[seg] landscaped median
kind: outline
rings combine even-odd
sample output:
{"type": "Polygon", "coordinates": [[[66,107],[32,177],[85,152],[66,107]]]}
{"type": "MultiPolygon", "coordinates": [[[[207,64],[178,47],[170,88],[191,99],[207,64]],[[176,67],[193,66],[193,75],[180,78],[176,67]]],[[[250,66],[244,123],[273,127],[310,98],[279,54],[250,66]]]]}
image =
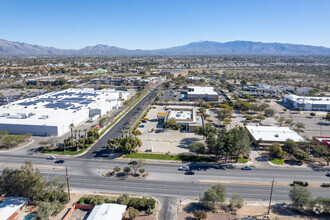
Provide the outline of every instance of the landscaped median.
{"type": "Polygon", "coordinates": [[[208,158],[190,155],[179,155],[161,154],[156,154],[138,153],[131,153],[133,154],[129,154],[122,157],[125,158],[130,158],[143,159],[162,160],[182,161],[186,161],[201,162],[215,162],[215,160],[208,158]]]}
{"type": "Polygon", "coordinates": [[[51,149],[46,149],[42,150],[42,153],[49,154],[67,155],[78,155],[82,153],[87,150],[90,146],[91,145],[86,145],[86,147],[84,148],[82,148],[77,151],[76,148],[69,148],[64,151],[63,148],[59,149],[61,148],[51,149]]]}
{"type": "Polygon", "coordinates": [[[114,121],[112,122],[101,131],[100,136],[101,136],[108,130],[116,123],[127,113],[139,102],[151,91],[147,91],[142,95],[133,103],[123,112],[117,117],[116,117],[114,121]]]}

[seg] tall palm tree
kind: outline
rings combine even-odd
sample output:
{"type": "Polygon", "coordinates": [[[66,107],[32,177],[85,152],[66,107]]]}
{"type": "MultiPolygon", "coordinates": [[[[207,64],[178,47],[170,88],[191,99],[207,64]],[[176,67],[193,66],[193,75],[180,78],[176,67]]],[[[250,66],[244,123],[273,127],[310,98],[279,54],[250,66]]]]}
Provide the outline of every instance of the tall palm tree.
{"type": "Polygon", "coordinates": [[[75,129],[74,132],[75,145],[77,148],[77,138],[78,140],[77,136],[78,130],[75,129]]]}
{"type": "MultiPolygon", "coordinates": [[[[74,125],[72,122],[69,126],[71,133],[71,142],[73,145],[73,131],[74,125]]],[[[64,153],[65,151],[65,146],[64,148],[64,153]]],[[[73,146],[72,145],[72,147],[73,147],[73,146]]]]}

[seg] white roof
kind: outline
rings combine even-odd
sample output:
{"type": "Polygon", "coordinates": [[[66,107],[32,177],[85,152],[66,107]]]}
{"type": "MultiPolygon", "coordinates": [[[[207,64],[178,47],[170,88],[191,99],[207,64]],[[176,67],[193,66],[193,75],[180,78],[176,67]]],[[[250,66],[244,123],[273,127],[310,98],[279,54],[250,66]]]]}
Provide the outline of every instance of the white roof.
{"type": "Polygon", "coordinates": [[[324,104],[329,105],[330,103],[330,97],[316,97],[304,96],[290,95],[286,95],[285,97],[291,100],[295,101],[299,103],[305,103],[320,104],[324,104]]]}
{"type": "Polygon", "coordinates": [[[121,220],[123,216],[127,206],[125,205],[116,204],[112,203],[105,203],[101,205],[96,205],[93,209],[89,216],[88,216],[87,220],[121,220]]]}
{"type": "Polygon", "coordinates": [[[262,126],[246,126],[246,127],[255,140],[260,140],[274,142],[284,142],[288,139],[290,139],[296,142],[305,142],[305,139],[296,132],[289,127],[282,127],[262,126]]]}
{"type": "Polygon", "coordinates": [[[218,94],[215,90],[214,92],[214,87],[201,87],[193,86],[189,86],[188,88],[193,90],[194,91],[189,91],[188,94],[203,94],[214,95],[218,95],[218,94]]]}
{"type": "Polygon", "coordinates": [[[1,219],[7,220],[10,217],[21,207],[27,202],[28,202],[28,198],[20,197],[8,197],[6,200],[1,203],[0,204],[0,215],[1,219]]]}

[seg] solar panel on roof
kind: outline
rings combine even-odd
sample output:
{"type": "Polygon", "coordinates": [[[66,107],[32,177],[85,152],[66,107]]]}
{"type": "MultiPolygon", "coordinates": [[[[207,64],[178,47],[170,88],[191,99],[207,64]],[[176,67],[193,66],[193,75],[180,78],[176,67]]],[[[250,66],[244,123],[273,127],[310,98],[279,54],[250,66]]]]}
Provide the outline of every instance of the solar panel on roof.
{"type": "Polygon", "coordinates": [[[73,105],[72,104],[58,103],[48,103],[50,104],[46,104],[45,107],[48,108],[57,108],[64,109],[69,107],[73,105]]]}
{"type": "Polygon", "coordinates": [[[80,96],[95,96],[93,97],[100,95],[96,93],[81,93],[77,95],[80,96]]]}
{"type": "Polygon", "coordinates": [[[57,96],[68,95],[72,95],[77,93],[75,92],[62,92],[64,93],[59,93],[54,96],[57,96]]]}

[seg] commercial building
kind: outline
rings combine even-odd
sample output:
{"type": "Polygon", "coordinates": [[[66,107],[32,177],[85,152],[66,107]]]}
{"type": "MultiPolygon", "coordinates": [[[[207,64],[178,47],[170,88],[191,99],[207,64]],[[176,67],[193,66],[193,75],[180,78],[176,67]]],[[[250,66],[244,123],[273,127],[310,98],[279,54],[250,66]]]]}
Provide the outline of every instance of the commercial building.
{"type": "Polygon", "coordinates": [[[164,121],[171,119],[175,119],[178,124],[182,127],[182,129],[193,132],[196,127],[203,126],[203,120],[202,116],[197,116],[195,108],[191,107],[173,107],[175,106],[166,108],[166,112],[162,112],[157,114],[158,119],[160,119],[164,118],[164,121]]]}
{"type": "Polygon", "coordinates": [[[219,95],[214,89],[214,87],[202,87],[190,86],[192,87],[188,87],[187,98],[188,100],[193,101],[201,99],[207,101],[218,101],[219,99],[219,95]]]}
{"type": "Polygon", "coordinates": [[[313,139],[319,144],[327,146],[330,151],[330,137],[322,136],[313,136],[313,139]]]}
{"type": "Polygon", "coordinates": [[[304,96],[290,95],[286,95],[285,97],[284,95],[282,101],[286,104],[296,109],[298,109],[308,111],[330,111],[330,97],[310,97],[304,96]]]}
{"type": "Polygon", "coordinates": [[[68,89],[68,90],[53,92],[31,98],[20,100],[0,107],[0,131],[7,131],[11,134],[29,134],[37,136],[60,136],[69,131],[69,125],[72,124],[77,125],[96,115],[102,116],[114,109],[118,108],[122,101],[126,99],[128,95],[128,93],[124,91],[118,91],[111,89],[100,90],[88,89],[68,89]]]}
{"type": "Polygon", "coordinates": [[[161,71],[161,74],[167,75],[173,77],[173,78],[182,77],[186,77],[188,74],[186,70],[164,70],[166,71],[161,71]]]}
{"type": "Polygon", "coordinates": [[[20,197],[9,197],[1,203],[0,204],[0,219],[3,220],[13,220],[23,211],[24,207],[28,202],[28,198],[20,197]]]}
{"type": "Polygon", "coordinates": [[[249,133],[255,145],[259,146],[266,145],[270,145],[274,143],[277,143],[282,144],[289,139],[294,141],[297,142],[305,142],[305,139],[292,129],[289,127],[284,127],[262,126],[252,126],[249,125],[245,126],[249,133]]]}
{"type": "Polygon", "coordinates": [[[126,210],[126,205],[115,204],[113,203],[103,203],[105,204],[95,206],[92,211],[89,215],[87,219],[88,220],[122,220],[126,210]]]}

